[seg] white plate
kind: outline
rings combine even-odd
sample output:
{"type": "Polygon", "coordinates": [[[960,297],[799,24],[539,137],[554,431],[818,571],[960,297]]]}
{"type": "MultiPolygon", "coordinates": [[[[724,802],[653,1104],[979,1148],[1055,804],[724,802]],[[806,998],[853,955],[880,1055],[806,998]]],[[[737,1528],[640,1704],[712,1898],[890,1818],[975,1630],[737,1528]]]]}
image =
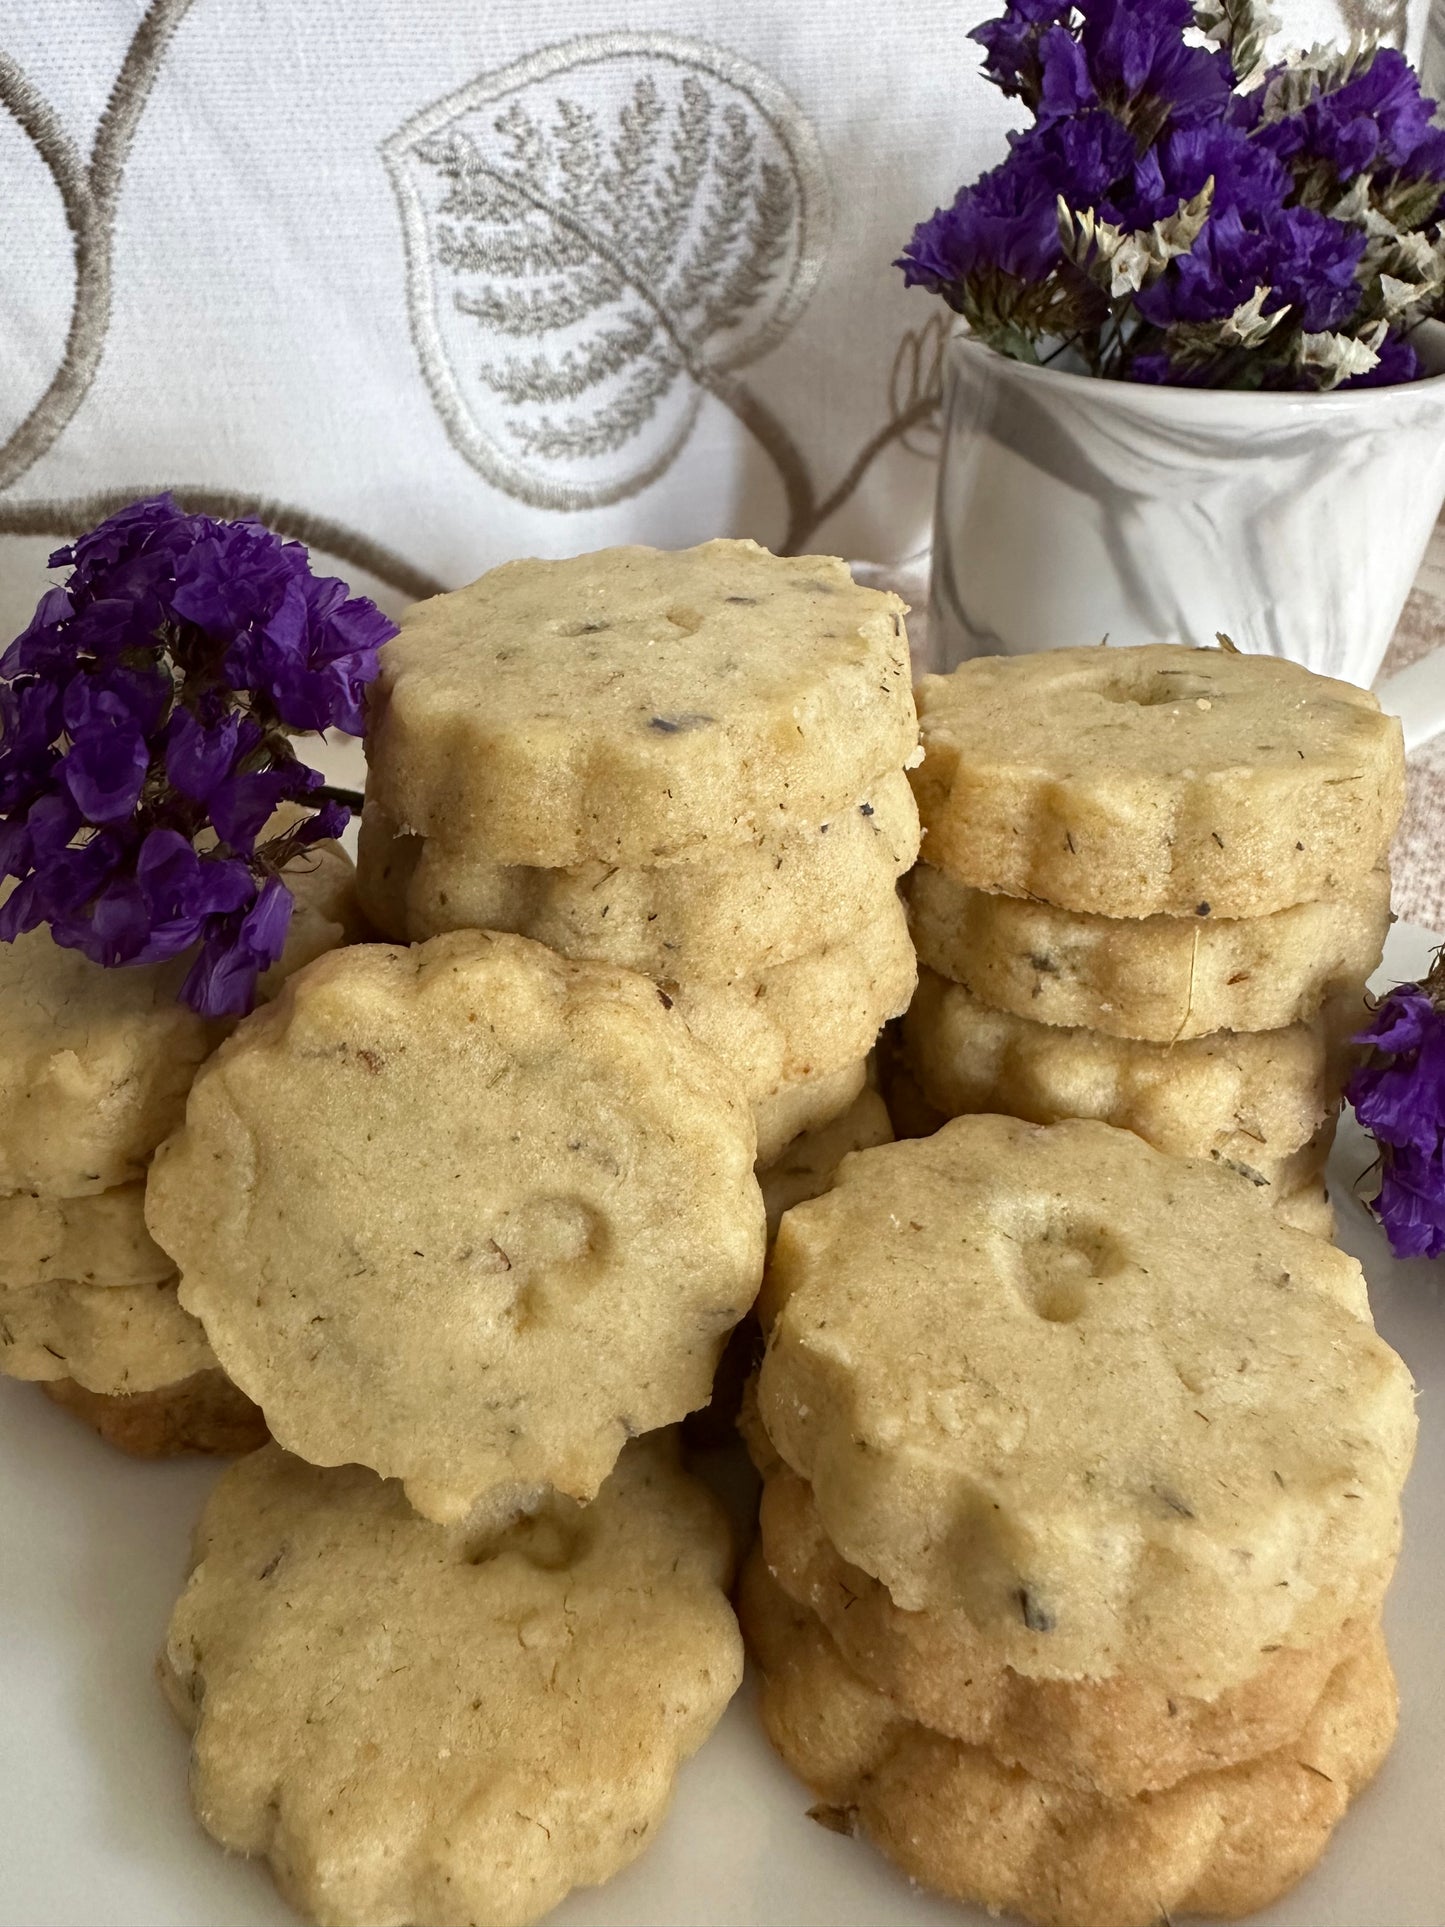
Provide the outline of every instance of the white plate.
{"type": "MultiPolygon", "coordinates": [[[[15,1927],[285,1927],[294,1920],[261,1866],[225,1857],[193,1822],[186,1799],[186,1746],[155,1686],[151,1667],[184,1567],[189,1530],[217,1470],[212,1464],[137,1465],[109,1451],[30,1387],[4,1383],[0,1398],[0,1924],[15,1927]]],[[[1332,1169],[1342,1242],[1366,1263],[1378,1326],[1409,1362],[1421,1387],[1421,1445],[1406,1497],[1406,1546],[1386,1617],[1403,1699],[1399,1741],[1379,1778],[1347,1818],[1320,1869],[1261,1919],[1276,1927],[1445,1927],[1445,1674],[1440,1633],[1445,1585],[1445,1265],[1396,1263],[1347,1188],[1367,1160],[1358,1132],[1347,1124],[1332,1169]]],[[[960,1927],[985,1921],[913,1888],[864,1843],[834,1835],[806,1819],[810,1797],[768,1750],[745,1688],[706,1747],[683,1771],[672,1811],[647,1856],[603,1889],[574,1893],[552,1920],[595,1927],[960,1927]]],[[[1420,930],[1395,930],[1382,982],[1414,977],[1426,968],[1431,940],[1420,930]]]]}

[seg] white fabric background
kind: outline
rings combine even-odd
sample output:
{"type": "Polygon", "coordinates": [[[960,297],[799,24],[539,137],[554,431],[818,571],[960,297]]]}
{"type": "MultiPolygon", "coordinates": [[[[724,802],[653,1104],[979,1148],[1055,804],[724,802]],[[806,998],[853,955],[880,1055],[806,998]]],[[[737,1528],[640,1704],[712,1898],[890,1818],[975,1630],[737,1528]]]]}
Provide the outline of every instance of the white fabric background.
{"type": "MultiPolygon", "coordinates": [[[[777,471],[732,412],[708,396],[678,457],[652,485],[609,507],[569,510],[532,506],[488,481],[449,434],[423,373],[408,308],[404,227],[381,147],[407,120],[465,85],[557,43],[610,32],[676,35],[737,56],[770,74],[815,130],[834,203],[832,236],[817,285],[792,330],[740,375],[795,439],[823,498],[890,416],[890,371],[904,331],[922,329],[939,308],[888,266],[918,219],[1000,154],[1010,105],[982,81],[966,29],[997,9],[975,0],[897,0],[886,10],[848,0],[565,0],[194,0],[171,36],[142,109],[116,194],[110,306],[95,376],[54,442],[0,491],[0,631],[14,633],[42,587],[43,556],[95,494],[185,484],[278,503],[341,526],[339,568],[375,593],[378,581],[355,563],[367,542],[401,558],[381,596],[394,608],[430,581],[451,585],[514,553],[565,553],[629,539],[679,545],[725,531],[779,543],[787,516],[777,471]]],[[[64,348],[75,283],[73,250],[57,186],[11,109],[0,113],[0,176],[7,244],[0,258],[0,442],[20,428],[53,377],[64,348]]],[[[0,48],[86,161],[109,93],[146,12],[143,0],[23,0],[0,15],[0,48]]],[[[809,537],[809,545],[894,563],[925,541],[932,485],[926,431],[885,448],[845,507],[809,537]]],[[[1339,37],[1370,14],[1417,55],[1425,30],[1424,0],[1284,0],[1288,40],[1339,37]]],[[[619,99],[588,94],[602,68],[551,83],[614,114],[619,99]]],[[[469,353],[489,350],[474,328],[469,353]]]]}

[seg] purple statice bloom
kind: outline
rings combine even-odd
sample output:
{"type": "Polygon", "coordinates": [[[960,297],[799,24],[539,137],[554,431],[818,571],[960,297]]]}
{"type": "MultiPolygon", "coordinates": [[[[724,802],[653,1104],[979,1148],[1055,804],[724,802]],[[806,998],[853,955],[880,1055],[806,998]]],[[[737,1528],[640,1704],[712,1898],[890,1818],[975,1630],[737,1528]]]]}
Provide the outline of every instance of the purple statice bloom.
{"type": "Polygon", "coordinates": [[[1073,11],[1072,0],[1011,0],[1002,15],[975,28],[968,36],[985,49],[984,75],[1006,95],[1032,100],[1037,97],[1039,82],[1038,45],[1045,32],[1068,20],[1073,11]]]}
{"type": "Polygon", "coordinates": [[[257,978],[281,957],[295,902],[279,875],[267,879],[244,910],[212,921],[198,956],[183,986],[183,995],[199,1009],[228,1010],[253,997],[257,978]]]}
{"type": "MultiPolygon", "coordinates": [[[[1366,171],[1381,170],[1407,180],[1435,180],[1445,185],[1445,131],[1433,124],[1437,104],[1422,94],[1419,79],[1402,53],[1390,48],[1379,48],[1368,65],[1337,88],[1318,93],[1299,111],[1272,122],[1257,121],[1254,139],[1290,163],[1324,162],[1343,186],[1366,171]]],[[[1263,92],[1249,98],[1243,113],[1258,116],[1263,92]]]]}
{"type": "Polygon", "coordinates": [[[207,1015],[248,1010],[258,976],[280,953],[292,902],[278,873],[298,849],[344,828],[349,809],[317,795],[323,779],[293,756],[289,730],[362,727],[365,691],[395,625],[337,580],[312,575],[305,550],[252,521],[228,522],[184,514],[168,496],[131,505],[51,558],[70,578],[43,597],[31,623],[0,657],[0,876],[16,880],[0,907],[0,941],[47,924],[55,940],[107,966],[154,963],[200,946],[181,996],[207,1015]],[[300,805],[296,823],[268,831],[281,804],[300,805]]]}
{"type": "Polygon", "coordinates": [[[1263,311],[1297,308],[1301,326],[1312,332],[1336,327],[1354,312],[1360,297],[1354,274],[1367,242],[1361,232],[1309,209],[1298,207],[1248,211],[1230,205],[1212,213],[1190,253],[1177,259],[1157,282],[1139,293],[1136,304],[1142,317],[1161,329],[1174,322],[1204,322],[1226,318],[1264,286],[1272,291],[1263,311]]]}
{"type": "Polygon", "coordinates": [[[1421,363],[1416,349],[1408,339],[1398,334],[1390,334],[1380,346],[1379,359],[1375,367],[1366,373],[1352,377],[1340,385],[1342,389],[1396,385],[1415,380],[1421,374],[1421,363]]]}
{"type": "Polygon", "coordinates": [[[948,297],[980,270],[996,270],[1030,282],[1044,279],[1061,262],[1057,201],[1062,193],[1074,207],[1103,205],[1133,166],[1136,148],[1130,135],[1111,114],[1098,110],[1071,120],[1036,126],[1014,137],[1007,159],[916,229],[901,262],[907,285],[924,285],[948,297]]]}
{"type": "Polygon", "coordinates": [[[1230,98],[1233,79],[1227,60],[1218,50],[1188,45],[1184,36],[1193,23],[1193,8],[1187,0],[1078,0],[1083,19],[1081,44],[1098,98],[1122,115],[1135,103],[1153,103],[1167,111],[1166,122],[1173,126],[1222,114],[1230,98]]]}
{"type": "Polygon", "coordinates": [[[1381,1184],[1375,1207],[1397,1256],[1406,1257],[1445,1255],[1445,1018],[1425,985],[1404,985],[1388,994],[1367,1030],[1355,1040],[1369,1051],[1345,1090],[1361,1123],[1377,1141],[1381,1155],[1381,1184]]]}

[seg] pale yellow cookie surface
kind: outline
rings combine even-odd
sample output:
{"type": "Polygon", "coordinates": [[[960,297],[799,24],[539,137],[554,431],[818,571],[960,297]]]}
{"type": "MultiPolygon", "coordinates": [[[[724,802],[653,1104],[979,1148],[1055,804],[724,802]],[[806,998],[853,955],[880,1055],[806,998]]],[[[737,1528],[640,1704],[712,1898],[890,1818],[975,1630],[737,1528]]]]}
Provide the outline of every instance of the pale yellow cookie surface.
{"type": "Polygon", "coordinates": [[[1377,1596],[1399,1540],[1399,1493],[1413,1450],[1415,1423],[1410,1373],[1372,1328],[1359,1264],[1330,1245],[1280,1224],[1247,1180],[1214,1166],[1165,1158],[1130,1133],[1079,1121],[1043,1128],[993,1116],[955,1119],[932,1138],[879,1147],[845,1159],[829,1192],[785,1215],[770,1257],[767,1294],[777,1306],[758,1386],[758,1415],[781,1459],[810,1482],[824,1531],[843,1557],[882,1582],[904,1610],[963,1610],[1015,1671],[1054,1679],[1131,1674],[1206,1697],[1253,1675],[1265,1645],[1309,1645],[1377,1596]]]}
{"type": "Polygon", "coordinates": [[[215,1367],[216,1361],[200,1324],[180,1307],[174,1276],[166,1283],[126,1286],[58,1281],[0,1290],[0,1374],[32,1381],[71,1379],[92,1393],[110,1395],[150,1391],[215,1367]]]}
{"type": "Polygon", "coordinates": [[[785,1153],[788,1146],[800,1136],[826,1126],[848,1111],[863,1091],[867,1081],[867,1059],[862,1057],[836,1071],[815,1075],[781,1087],[771,1096],[754,1102],[752,1108],[757,1132],[759,1169],[764,1169],[785,1153]]]}
{"type": "MultiPolygon", "coordinates": [[[[204,1019],[177,1001],[191,958],[158,965],[104,969],[76,951],[58,946],[44,926],[0,947],[0,1193],[28,1192],[55,1197],[89,1196],[140,1180],[155,1146],[180,1122],[194,1072],[229,1027],[222,1021],[204,1019]]],[[[296,899],[285,955],[261,981],[261,995],[273,994],[288,973],[349,938],[354,914],[351,862],[336,845],[320,845],[298,858],[286,874],[296,899]]]]}
{"type": "Polygon", "coordinates": [[[721,1343],[756,1297],[765,1235],[752,1121],[737,1080],[699,1044],[649,980],[602,966],[570,963],[516,936],[457,933],[412,949],[362,945],[319,960],[240,1027],[195,1082],[184,1127],[159,1153],[148,1186],[150,1230],[182,1269],[182,1302],[202,1320],[225,1370],[262,1407],[280,1443],[318,1465],[355,1461],[407,1482],[408,1495],[427,1516],[456,1519],[477,1503],[552,1484],[583,1499],[595,1493],[628,1436],[668,1423],[706,1401],[721,1343]]]}
{"type": "Polygon", "coordinates": [[[864,1090],[844,1114],[827,1124],[799,1135],[785,1149],[778,1159],[758,1173],[771,1237],[784,1212],[796,1204],[821,1194],[828,1186],[839,1163],[849,1153],[891,1141],[893,1132],[885,1102],[876,1090],[864,1090]]]}
{"type": "Polygon", "coordinates": [[[1342,990],[1361,985],[1379,963],[1391,919],[1389,872],[1373,871],[1333,901],[1305,903],[1255,919],[1156,917],[1135,920],[1071,913],[1041,902],[978,891],[923,863],[909,876],[910,922],[921,961],[944,977],[965,985],[985,1004],[1051,1025],[1087,1027],[1120,1037],[1170,1044],[1220,1031],[1258,1032],[1279,1029],[1312,1016],[1342,990]]]}
{"type": "Polygon", "coordinates": [[[1403,804],[1404,762],[1400,726],[1369,693],[1277,658],[1160,644],[1137,648],[1088,648],[969,660],[950,675],[923,677],[917,692],[926,756],[914,775],[929,862],[975,887],[1109,916],[1198,915],[1253,917],[1337,893],[1383,861],[1403,804]]]}
{"type": "Polygon", "coordinates": [[[925,1098],[946,1116],[999,1111],[1045,1125],[1067,1117],[1091,1119],[1133,1131],[1172,1156],[1213,1158],[1288,1191],[1310,1172],[1282,1165],[1310,1143],[1336,1114],[1344,1072],[1340,1036],[1351,1027],[1333,1012],[1282,1030],[1262,1033],[1222,1033],[1169,1046],[1121,1039],[1083,1028],[1063,1029],[990,1007],[962,987],[925,968],[903,1028],[905,1061],[925,1098]]]}
{"type": "Polygon", "coordinates": [[[892,892],[872,921],[788,963],[725,984],[664,977],[659,983],[700,1041],[737,1075],[755,1105],[812,1080],[838,1074],[868,1055],[883,1024],[907,1009],[917,980],[916,959],[902,902],[892,892]]]}
{"type": "Polygon", "coordinates": [[[761,1714],[769,1736],[789,1767],[834,1807],[842,1830],[863,1832],[910,1877],[955,1898],[1049,1927],[1150,1927],[1182,1913],[1235,1916],[1260,1909],[1295,1884],[1318,1860],[1351,1801],[1375,1774],[1390,1748],[1397,1723],[1397,1688],[1380,1634],[1336,1668],[1300,1736],[1256,1760],[1193,1775],[1163,1792],[1123,1802],[1049,1784],[910,1721],[848,1668],[817,1621],[783,1597],[756,1560],[746,1571],[740,1606],[745,1631],[763,1672],[761,1714]]]}
{"type": "Polygon", "coordinates": [[[445,835],[402,835],[376,802],[368,802],[361,829],[358,880],[364,907],[378,930],[399,941],[418,941],[458,927],[511,930],[572,956],[615,964],[653,976],[725,981],[788,962],[876,921],[893,897],[896,880],[915,861],[919,846],[918,812],[905,773],[899,768],[875,781],[864,795],[816,822],[753,842],[722,846],[695,860],[632,868],[596,860],[553,870],[491,862],[485,833],[450,844],[445,835]]]}
{"type": "Polygon", "coordinates": [[[144,1218],[144,1184],[134,1183],[80,1198],[48,1198],[19,1192],[0,1197],[0,1289],[63,1280],[79,1283],[133,1286],[155,1283],[174,1275],[174,1264],[149,1236],[144,1218]]]}
{"type": "Polygon", "coordinates": [[[376,1927],[403,1922],[520,1927],[551,1910],[571,1888],[604,1881],[643,1850],[668,1803],[676,1770],[709,1734],[742,1677],[741,1639],[725,1593],[730,1561],[727,1527],[708,1495],[679,1471],[667,1449],[650,1440],[630,1446],[592,1506],[555,1500],[500,1534],[479,1538],[427,1524],[410,1509],[400,1489],[355,1466],[319,1471],[269,1446],[226,1473],[201,1519],[190,1581],[172,1617],[161,1667],[168,1698],[192,1733],[191,1793],[202,1824],[229,1850],[267,1857],[285,1897],[322,1927],[376,1927]]]}
{"type": "Polygon", "coordinates": [[[1041,1780],[1080,1787],[1116,1800],[1167,1787],[1191,1774],[1230,1766],[1272,1750],[1299,1736],[1336,1665],[1373,1630],[1374,1620],[1348,1620],[1309,1647],[1282,1646],[1259,1656],[1255,1674],[1208,1700],[1134,1677],[1126,1670],[1104,1679],[1062,1680],[1030,1678],[1001,1663],[989,1638],[962,1612],[908,1613],[897,1607],[882,1584],[843,1559],[825,1536],[806,1481],[781,1466],[765,1482],[761,1516],[761,1545],[769,1570],[789,1597],[819,1618],[851,1669],[921,1724],[968,1744],[986,1746],[1003,1764],[1022,1768],[1041,1780]]]}
{"type": "Polygon", "coordinates": [[[492,571],[471,586],[413,607],[386,651],[371,698],[369,792],[402,831],[482,841],[495,863],[556,868],[592,859],[638,866],[812,826],[861,796],[882,771],[904,767],[918,740],[902,605],[894,596],[855,586],[844,563],[830,557],[776,558],[749,541],[715,541],[685,552],[623,547],[560,561],[516,561],[492,571]]]}

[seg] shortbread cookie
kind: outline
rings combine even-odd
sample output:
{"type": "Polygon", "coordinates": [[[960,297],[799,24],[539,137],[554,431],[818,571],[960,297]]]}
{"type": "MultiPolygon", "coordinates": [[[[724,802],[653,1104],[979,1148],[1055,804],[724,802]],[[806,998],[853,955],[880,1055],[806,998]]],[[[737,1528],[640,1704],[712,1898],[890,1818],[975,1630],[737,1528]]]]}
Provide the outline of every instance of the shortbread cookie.
{"type": "Polygon", "coordinates": [[[168,1281],[136,1287],[56,1281],[17,1288],[0,1287],[0,1375],[34,1381],[73,1379],[86,1390],[104,1395],[144,1392],[174,1384],[217,1364],[199,1322],[180,1307],[174,1275],[168,1281]]]}
{"type": "Polygon", "coordinates": [[[668,1804],[677,1768],[710,1734],[742,1677],[741,1639],[726,1597],[730,1536],[715,1503],[655,1440],[629,1446],[592,1506],[555,1499],[494,1537],[441,1528],[416,1517],[399,1488],[356,1466],[321,1471],[269,1447],[228,1471],[201,1518],[191,1579],[172,1616],[160,1676],[177,1715],[193,1732],[190,1790],[201,1822],[227,1850],[267,1857],[285,1898],[322,1927],[388,1922],[520,1927],[553,1909],[571,1888],[603,1882],[640,1853],[668,1804]]]}
{"type": "Polygon", "coordinates": [[[762,1170],[784,1154],[789,1144],[805,1133],[822,1128],[845,1113],[857,1099],[867,1084],[867,1058],[862,1057],[840,1069],[781,1086],[772,1096],[753,1102],[752,1110],[757,1132],[758,1168],[762,1170]]]}
{"type": "Polygon", "coordinates": [[[120,1396],[92,1393],[69,1378],[41,1383],[43,1394],[91,1427],[107,1444],[131,1456],[152,1459],[192,1454],[235,1455],[250,1452],[265,1444],[268,1437],[262,1412],[214,1367],[172,1385],[120,1396]]]}
{"type": "Polygon", "coordinates": [[[1338,1111],[1344,1071],[1343,1035],[1349,1027],[1333,1009],[1306,1023],[1267,1033],[1223,1033],[1170,1046],[1119,1039],[1085,1029],[1064,1029],[991,1008],[965,989],[924,968],[903,1028],[905,1059],[927,1101],[949,1116],[996,1111],[1045,1125],[1069,1117],[1093,1119],[1136,1132],[1157,1148],[1177,1157],[1209,1157],[1240,1169],[1257,1181],[1296,1185],[1307,1172],[1279,1170],[1282,1161],[1308,1144],[1338,1111]]]}
{"type": "Polygon", "coordinates": [[[917,809],[905,773],[897,768],[818,822],[756,842],[725,846],[696,861],[629,868],[594,860],[557,870],[492,863],[484,834],[461,842],[398,833],[378,803],[368,802],[361,826],[358,881],[364,908],[377,929],[397,941],[418,941],[459,927],[508,930],[536,939],[569,956],[610,963],[660,977],[722,982],[788,962],[876,921],[893,897],[897,878],[915,862],[920,844],[917,809]]]}
{"type": "Polygon", "coordinates": [[[1041,898],[1062,908],[1116,917],[1185,916],[1260,917],[1295,904],[1333,897],[1383,862],[1403,804],[1404,760],[1399,720],[1382,714],[1373,694],[1282,659],[1160,644],[1128,649],[1094,648],[975,658],[946,676],[925,676],[917,691],[926,758],[914,775],[930,864],[981,890],[1041,898]]]}
{"type": "Polygon", "coordinates": [[[821,1194],[828,1186],[840,1161],[849,1153],[892,1141],[893,1133],[886,1105],[877,1091],[865,1089],[846,1112],[829,1124],[796,1137],[775,1163],[758,1172],[771,1238],[784,1212],[797,1204],[821,1194]]]}
{"type": "Polygon", "coordinates": [[[745,1632],[764,1673],[760,1709],[767,1734],[788,1765],[834,1808],[840,1828],[863,1833],[911,1877],[953,1897],[1049,1927],[1149,1927],[1183,1913],[1234,1916],[1259,1910],[1294,1884],[1315,1864],[1352,1799],[1376,1773],[1394,1738],[1398,1704],[1393,1673],[1379,1632],[1337,1667],[1299,1737],[1255,1760],[1186,1778],[1164,1792],[1120,1802],[1043,1781],[909,1720],[848,1668],[820,1626],[772,1585],[760,1561],[749,1561],[740,1604],[745,1632]]]}
{"type": "Polygon", "coordinates": [[[985,1004],[1052,1025],[1089,1027],[1115,1036],[1170,1044],[1222,1031],[1267,1032],[1313,1017],[1325,1002],[1362,985],[1379,963],[1391,919],[1389,872],[1370,871],[1333,901],[1304,903],[1256,919],[1154,917],[1134,920],[1073,913],[1036,901],[978,891],[923,863],[909,876],[910,922],[921,961],[944,977],[965,985],[985,1004]]]}
{"type": "Polygon", "coordinates": [[[136,1182],[83,1198],[50,1198],[21,1193],[0,1197],[0,1289],[58,1281],[125,1286],[153,1284],[174,1275],[175,1266],[148,1235],[144,1214],[144,1185],[136,1182]]]}
{"type": "Polygon", "coordinates": [[[985,1746],[1005,1764],[1022,1768],[1042,1780],[1074,1785],[1116,1800],[1167,1787],[1189,1775],[1237,1764],[1284,1745],[1301,1733],[1333,1669],[1373,1630],[1373,1622],[1346,1622],[1307,1648],[1281,1646],[1258,1657],[1255,1674],[1209,1700],[1135,1678],[1125,1670],[1103,1679],[1063,1680],[1029,1678],[1000,1663],[991,1641],[964,1612],[906,1613],[878,1581],[843,1559],[823,1532],[807,1483],[783,1466],[767,1478],[761,1508],[761,1547],[771,1573],[789,1597],[818,1617],[851,1668],[917,1722],[970,1745],[985,1746]]]}
{"type": "Polygon", "coordinates": [[[758,1385],[758,1414],[781,1458],[811,1483],[823,1529],[845,1559],[881,1581],[905,1611],[965,1611],[1008,1666],[1033,1678],[1132,1677],[1207,1698],[1253,1676],[1266,1646],[1314,1644],[1349,1618],[1373,1617],[1399,1541],[1399,1495],[1415,1439],[1410,1373],[1372,1327],[1359,1264],[1329,1244],[1278,1223],[1253,1185],[1216,1165],[1165,1158],[1132,1134],[1085,1121],[1042,1128],[999,1116],[956,1119],[931,1138],[884,1146],[845,1159],[828,1193],[787,1213],[772,1251],[767,1290],[777,1309],[758,1385]]]}
{"type": "Polygon", "coordinates": [[[386,652],[370,698],[369,793],[399,829],[460,844],[477,838],[497,864],[559,868],[593,859],[632,866],[703,854],[819,824],[845,800],[863,797],[880,772],[904,767],[918,743],[902,602],[854,584],[844,563],[830,557],[776,558],[750,541],[715,541],[685,552],[623,547],[564,560],[507,562],[469,587],[413,606],[386,652]]]}
{"type": "Polygon", "coordinates": [[[1334,1238],[1336,1229],[1335,1214],[1326,1183],[1317,1177],[1301,1184],[1291,1190],[1273,1194],[1270,1198],[1275,1214],[1281,1221],[1298,1229],[1327,1240],[1334,1238]]]}
{"type": "MultiPolygon", "coordinates": [[[[0,1194],[26,1191],[52,1197],[87,1196],[139,1181],[157,1144],[180,1122],[195,1071],[230,1026],[203,1018],[177,1000],[192,961],[190,955],[159,965],[104,969],[76,951],[58,946],[43,926],[0,948],[0,1194]]],[[[350,938],[354,913],[351,863],[336,845],[319,845],[298,858],[287,874],[297,900],[284,956],[261,980],[261,995],[273,994],[288,973],[350,938]]]]}
{"type": "Polygon", "coordinates": [[[722,1341],[757,1296],[765,1234],[751,1118],[736,1079],[702,1047],[649,980],[601,966],[570,963],[520,937],[458,932],[412,949],[362,945],[316,961],[274,1004],[248,1017],[195,1081],[184,1127],[158,1154],[148,1186],[150,1229],[182,1270],[181,1302],[203,1321],[223,1368],[260,1405],[278,1441],[315,1464],[360,1463],[404,1480],[419,1511],[447,1521],[552,1484],[583,1500],[595,1494],[627,1437],[673,1421],[706,1400],[722,1341]]]}
{"type": "Polygon", "coordinates": [[[737,1075],[754,1105],[791,1087],[841,1071],[867,1057],[883,1024],[907,1010],[917,981],[917,966],[904,909],[895,892],[870,924],[847,934],[799,959],[727,984],[662,978],[660,990],[673,1002],[695,1035],[737,1075]]]}

